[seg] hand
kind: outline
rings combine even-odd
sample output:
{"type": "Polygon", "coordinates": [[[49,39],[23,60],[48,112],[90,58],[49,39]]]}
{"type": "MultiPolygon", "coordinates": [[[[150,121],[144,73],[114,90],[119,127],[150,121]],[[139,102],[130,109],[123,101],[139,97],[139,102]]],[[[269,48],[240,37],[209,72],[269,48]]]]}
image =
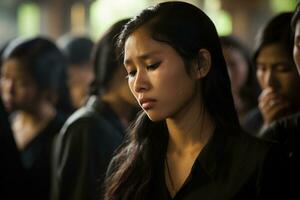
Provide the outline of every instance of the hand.
{"type": "Polygon", "coordinates": [[[259,97],[258,102],[259,100],[259,108],[263,116],[264,121],[264,125],[268,125],[272,122],[282,117],[288,112],[290,105],[290,103],[280,95],[275,92],[272,88],[267,88],[262,91],[262,92],[259,97]]]}

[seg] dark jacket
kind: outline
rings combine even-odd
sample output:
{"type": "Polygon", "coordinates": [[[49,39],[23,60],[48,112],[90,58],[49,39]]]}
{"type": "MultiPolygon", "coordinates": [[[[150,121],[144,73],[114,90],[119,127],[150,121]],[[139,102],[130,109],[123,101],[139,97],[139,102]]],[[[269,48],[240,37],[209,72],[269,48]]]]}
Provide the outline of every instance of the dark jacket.
{"type": "Polygon", "coordinates": [[[57,139],[55,146],[55,151],[53,157],[54,162],[53,163],[52,200],[94,200],[99,198],[101,187],[107,167],[115,150],[120,144],[123,138],[124,128],[116,115],[108,104],[99,101],[96,96],[92,96],[84,107],[81,108],[73,114],[71,116],[64,125],[57,139]]]}
{"type": "Polygon", "coordinates": [[[288,159],[289,171],[291,172],[294,184],[294,190],[298,192],[298,199],[300,199],[300,142],[300,112],[296,114],[277,121],[271,124],[267,129],[263,130],[260,134],[263,138],[273,141],[279,142],[282,146],[284,150],[285,155],[288,159]]]}

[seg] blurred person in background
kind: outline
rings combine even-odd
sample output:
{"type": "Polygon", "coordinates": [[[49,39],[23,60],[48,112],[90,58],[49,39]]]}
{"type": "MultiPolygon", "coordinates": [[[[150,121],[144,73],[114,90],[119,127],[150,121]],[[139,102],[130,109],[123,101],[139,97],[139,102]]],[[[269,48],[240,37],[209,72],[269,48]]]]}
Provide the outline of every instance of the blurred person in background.
{"type": "Polygon", "coordinates": [[[259,92],[259,88],[256,77],[249,51],[245,45],[237,38],[234,36],[222,36],[220,38],[224,56],[228,69],[234,101],[235,105],[241,125],[243,126],[243,120],[245,116],[249,111],[257,106],[257,100],[259,92]]]}
{"type": "Polygon", "coordinates": [[[129,20],[121,20],[113,25],[100,39],[95,46],[93,54],[93,60],[95,79],[91,87],[92,94],[85,105],[74,113],[67,121],[64,125],[58,137],[54,154],[54,160],[52,192],[52,200],[95,200],[100,198],[101,194],[101,188],[106,170],[114,151],[122,142],[126,129],[137,110],[137,103],[129,89],[126,78],[126,72],[123,66],[118,59],[115,48],[116,39],[123,26],[129,20]]]}
{"type": "Polygon", "coordinates": [[[89,93],[89,88],[92,81],[94,77],[91,58],[91,54],[94,43],[89,37],[85,36],[81,36],[65,35],[59,39],[57,43],[65,55],[68,63],[67,71],[68,77],[68,86],[70,93],[73,107],[76,109],[84,105],[89,93]]]}
{"type": "Polygon", "coordinates": [[[20,156],[24,170],[24,199],[49,199],[50,181],[50,160],[53,140],[65,121],[66,117],[66,112],[69,108],[70,103],[67,100],[67,93],[65,81],[66,75],[65,73],[66,65],[64,57],[62,53],[51,40],[41,37],[36,37],[27,39],[15,39],[8,45],[3,54],[3,65],[1,71],[1,96],[6,111],[10,113],[10,121],[15,142],[20,153],[20,156]]]}
{"type": "Polygon", "coordinates": [[[281,13],[273,18],[266,26],[260,36],[259,44],[254,56],[257,78],[262,91],[258,99],[259,103],[258,109],[254,112],[249,114],[245,124],[253,129],[259,137],[264,137],[263,132],[270,124],[282,118],[297,112],[300,111],[300,85],[300,79],[293,58],[293,41],[291,32],[290,23],[292,17],[292,13],[281,13]]]}
{"type": "MultiPolygon", "coordinates": [[[[293,180],[291,180],[294,184],[294,189],[297,193],[297,199],[300,199],[300,148],[300,110],[296,114],[290,115],[271,124],[268,128],[263,131],[262,135],[266,138],[280,142],[283,146],[285,150],[286,155],[289,159],[289,169],[293,176],[293,180]]],[[[294,40],[293,51],[293,57],[296,65],[295,67],[298,71],[298,75],[300,78],[300,3],[298,3],[293,15],[291,23],[293,39],[294,40]]],[[[299,94],[299,90],[294,92],[299,94]]]]}

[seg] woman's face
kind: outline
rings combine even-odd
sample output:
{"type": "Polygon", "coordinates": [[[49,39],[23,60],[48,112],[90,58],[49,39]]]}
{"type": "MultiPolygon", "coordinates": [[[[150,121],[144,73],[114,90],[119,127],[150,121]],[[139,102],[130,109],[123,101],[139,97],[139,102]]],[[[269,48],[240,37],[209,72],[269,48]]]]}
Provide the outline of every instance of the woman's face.
{"type": "Polygon", "coordinates": [[[224,56],[228,69],[229,75],[230,77],[232,90],[234,93],[238,93],[245,83],[246,83],[248,74],[249,73],[248,70],[247,62],[244,58],[242,54],[236,49],[232,48],[223,48],[223,52],[224,56]]]}
{"type": "Polygon", "coordinates": [[[184,62],[180,55],[170,46],[167,44],[153,40],[149,35],[146,27],[141,27],[131,34],[125,42],[125,48],[124,61],[125,67],[128,73],[128,81],[130,89],[139,103],[139,104],[147,114],[152,121],[158,121],[173,117],[185,108],[198,93],[196,85],[197,78],[187,74],[184,62]]]}
{"type": "Polygon", "coordinates": [[[32,107],[36,105],[36,102],[39,94],[38,89],[33,79],[17,59],[9,59],[3,63],[1,77],[1,84],[0,82],[1,89],[1,93],[4,105],[9,112],[16,110],[31,110],[32,107]]]}
{"type": "Polygon", "coordinates": [[[262,48],[257,58],[256,63],[257,70],[256,72],[258,81],[262,90],[268,89],[269,90],[276,94],[277,97],[293,104],[299,105],[300,96],[298,91],[300,91],[300,78],[298,75],[297,70],[294,64],[292,59],[288,56],[286,51],[278,44],[271,44],[262,48]]]}
{"type": "Polygon", "coordinates": [[[293,52],[294,60],[298,70],[298,74],[300,77],[300,20],[298,20],[298,21],[295,28],[294,45],[293,52]]]}

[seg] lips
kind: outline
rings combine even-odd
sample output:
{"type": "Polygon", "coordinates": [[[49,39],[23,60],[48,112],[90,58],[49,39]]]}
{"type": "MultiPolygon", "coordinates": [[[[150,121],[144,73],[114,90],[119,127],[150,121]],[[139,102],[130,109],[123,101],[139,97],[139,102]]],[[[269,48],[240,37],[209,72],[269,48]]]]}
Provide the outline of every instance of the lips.
{"type": "Polygon", "coordinates": [[[154,105],[156,101],[155,99],[149,98],[143,98],[139,100],[139,102],[142,108],[146,110],[148,110],[154,107],[154,105]]]}

